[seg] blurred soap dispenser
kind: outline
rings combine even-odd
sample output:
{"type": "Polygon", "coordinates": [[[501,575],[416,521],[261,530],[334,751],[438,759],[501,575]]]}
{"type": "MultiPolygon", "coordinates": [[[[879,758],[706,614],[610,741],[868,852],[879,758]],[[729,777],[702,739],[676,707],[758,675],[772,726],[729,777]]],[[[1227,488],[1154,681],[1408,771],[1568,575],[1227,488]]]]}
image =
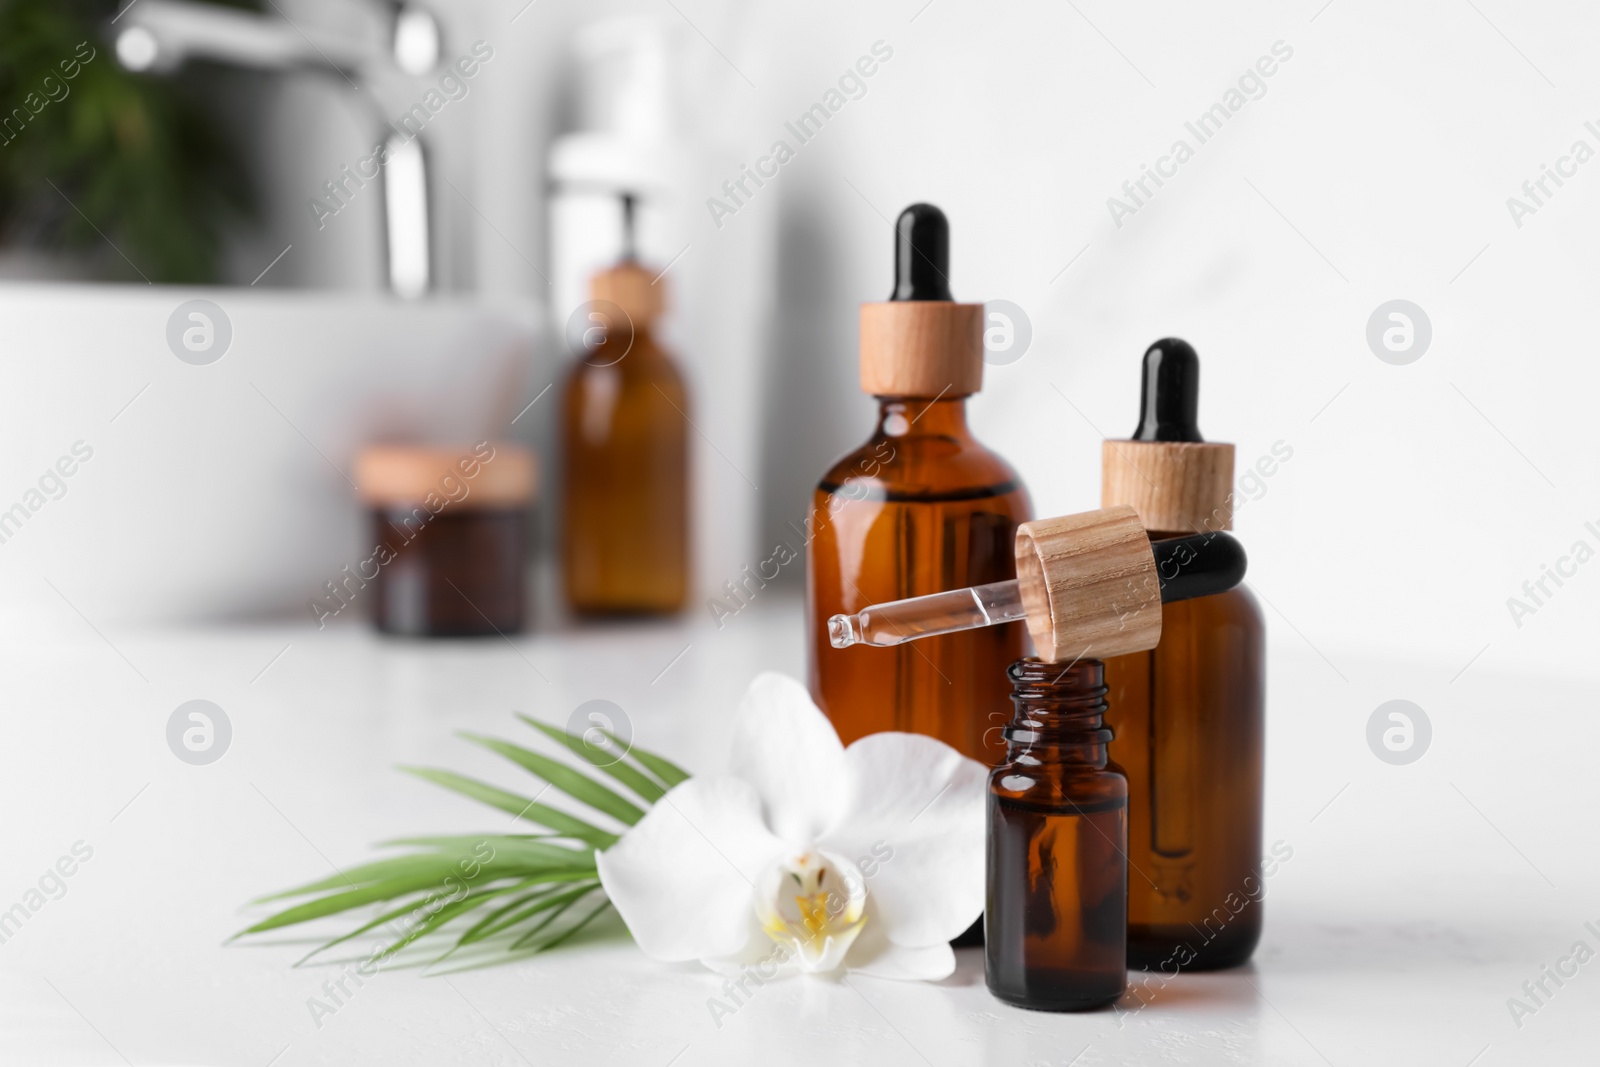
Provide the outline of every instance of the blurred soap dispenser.
{"type": "MultiPolygon", "coordinates": [[[[598,431],[602,375],[593,375],[596,301],[627,302],[605,292],[637,294],[642,310],[633,348],[614,368],[624,404],[637,374],[643,393],[672,419],[687,440],[687,460],[672,434],[650,414],[648,432],[620,407],[611,432],[645,433],[655,451],[631,471],[649,476],[659,496],[687,492],[687,518],[664,520],[648,532],[673,562],[662,562],[631,596],[590,596],[569,583],[574,606],[585,611],[667,611],[695,601],[706,611],[732,580],[771,553],[759,544],[758,458],[763,454],[764,350],[770,342],[769,315],[774,299],[777,192],[714,229],[704,201],[736,167],[719,131],[744,127],[744,95],[727,82],[736,74],[691,58],[702,43],[671,13],[606,17],[579,28],[571,43],[568,129],[549,148],[549,254],[553,325],[563,333],[558,357],[583,379],[586,398],[568,422],[569,442],[598,431]],[[660,345],[674,352],[681,384],[669,384],[660,345]]],[[[592,500],[597,489],[573,486],[567,498],[592,500]]],[[[637,528],[614,536],[640,540],[648,531],[637,528]]],[[[567,538],[568,549],[584,552],[582,539],[567,538]]],[[[593,520],[577,523],[593,536],[593,520]]]]}
{"type": "Polygon", "coordinates": [[[572,42],[571,128],[549,146],[551,280],[558,324],[589,300],[590,279],[613,264],[624,238],[617,200],[624,192],[634,195],[631,237],[651,260],[670,257],[681,244],[661,252],[677,234],[671,233],[675,193],[683,185],[692,154],[677,123],[678,95],[673,75],[675,39],[667,24],[644,15],[599,20],[580,29],[572,42]]]}
{"type": "Polygon", "coordinates": [[[619,196],[624,241],[618,261],[593,276],[581,335],[574,341],[580,351],[568,370],[561,400],[563,491],[561,550],[565,594],[570,608],[580,614],[676,613],[684,604],[688,586],[688,459],[689,397],[681,374],[657,339],[656,326],[664,310],[667,282],[638,261],[633,236],[634,196],[619,196]]]}

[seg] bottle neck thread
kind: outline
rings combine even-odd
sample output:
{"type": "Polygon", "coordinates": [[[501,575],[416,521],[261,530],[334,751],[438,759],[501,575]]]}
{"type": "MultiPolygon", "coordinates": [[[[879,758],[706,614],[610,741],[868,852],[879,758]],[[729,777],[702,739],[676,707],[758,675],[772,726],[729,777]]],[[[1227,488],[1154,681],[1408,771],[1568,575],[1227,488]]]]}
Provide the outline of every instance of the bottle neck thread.
{"type": "Polygon", "coordinates": [[[1014,717],[1003,730],[1011,760],[1026,754],[1044,760],[1104,766],[1107,760],[1106,746],[1114,734],[1102,722],[1107,709],[1103,662],[1093,659],[1081,659],[1066,665],[1029,658],[1012,663],[1007,672],[1013,686],[1014,717]]]}

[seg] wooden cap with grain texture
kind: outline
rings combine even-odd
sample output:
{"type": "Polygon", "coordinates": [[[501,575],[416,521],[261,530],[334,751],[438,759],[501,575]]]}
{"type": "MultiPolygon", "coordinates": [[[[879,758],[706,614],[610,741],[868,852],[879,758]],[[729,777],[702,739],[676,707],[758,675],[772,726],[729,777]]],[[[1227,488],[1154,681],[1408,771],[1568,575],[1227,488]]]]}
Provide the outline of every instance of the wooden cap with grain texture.
{"type": "Polygon", "coordinates": [[[1120,507],[1028,522],[1018,528],[1015,545],[1018,581],[1037,657],[1047,662],[1069,662],[1085,657],[1103,659],[1154,648],[1160,640],[1162,625],[1161,589],[1154,554],[1144,526],[1132,507],[1120,507]]]}
{"type": "Polygon", "coordinates": [[[983,305],[927,301],[863,303],[860,309],[860,383],[863,391],[876,396],[933,397],[958,397],[978,392],[983,385],[983,305]]]}
{"type": "Polygon", "coordinates": [[[1102,507],[1129,505],[1136,511],[1147,530],[1163,533],[1205,533],[1231,530],[1234,446],[1225,442],[1103,441],[1102,507]]]}

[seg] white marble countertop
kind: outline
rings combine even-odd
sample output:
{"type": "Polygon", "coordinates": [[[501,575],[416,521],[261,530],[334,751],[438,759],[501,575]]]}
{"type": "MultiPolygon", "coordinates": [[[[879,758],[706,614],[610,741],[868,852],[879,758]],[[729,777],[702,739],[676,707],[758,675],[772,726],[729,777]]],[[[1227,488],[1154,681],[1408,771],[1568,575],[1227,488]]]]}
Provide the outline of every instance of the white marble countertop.
{"type": "Polygon", "coordinates": [[[4,743],[0,750],[0,910],[22,902],[27,913],[0,945],[0,1061],[9,1064],[421,1064],[913,1064],[1475,1064],[1593,1062],[1600,1006],[1600,962],[1564,963],[1578,941],[1600,951],[1600,868],[1590,816],[1600,802],[1593,684],[1419,665],[1321,658],[1286,631],[1272,633],[1266,841],[1284,841],[1294,854],[1269,883],[1264,941],[1250,967],[1180,978],[1150,996],[1086,1017],[1029,1013],[998,1004],[983,987],[981,955],[964,949],[956,976],[939,985],[793,980],[766,986],[718,1026],[708,1007],[723,981],[694,967],[667,967],[647,960],[615,926],[548,956],[442,978],[384,969],[318,1024],[307,1005],[336,970],[290,967],[301,945],[223,946],[246,921],[245,900],[372,856],[371,842],[409,834],[504,829],[497,814],[392,771],[402,761],[449,766],[519,789],[521,773],[452,736],[461,727],[514,736],[513,709],[561,721],[584,700],[606,698],[627,711],[639,742],[697,770],[721,766],[734,701],[757,669],[800,670],[800,613],[796,601],[772,595],[716,630],[697,612],[687,622],[436,644],[381,640],[357,625],[317,632],[305,626],[95,632],[83,619],[8,634],[0,644],[4,743]],[[1430,752],[1410,766],[1384,765],[1365,746],[1365,723],[1376,705],[1397,696],[1418,702],[1434,724],[1430,752]],[[165,724],[177,705],[201,697],[224,708],[234,729],[227,755],[207,767],[183,764],[166,747],[165,724]],[[71,874],[31,899],[28,892],[77,846],[71,874]],[[1541,969],[1578,969],[1558,987],[1541,969]],[[1513,1020],[1508,997],[1537,1009],[1513,1020]]]}

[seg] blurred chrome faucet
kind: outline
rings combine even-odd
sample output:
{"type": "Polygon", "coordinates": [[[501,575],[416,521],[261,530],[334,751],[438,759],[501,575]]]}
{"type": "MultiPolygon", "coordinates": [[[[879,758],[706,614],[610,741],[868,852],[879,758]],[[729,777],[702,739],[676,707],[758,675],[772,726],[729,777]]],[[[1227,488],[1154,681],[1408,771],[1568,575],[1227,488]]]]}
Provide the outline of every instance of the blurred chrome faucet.
{"type": "Polygon", "coordinates": [[[336,76],[360,89],[386,139],[381,188],[386,219],[385,236],[388,285],[399,296],[413,299],[426,293],[435,283],[431,252],[427,155],[419,138],[399,136],[384,118],[365,81],[381,68],[420,78],[436,69],[441,55],[440,27],[431,12],[415,3],[392,0],[386,4],[387,39],[376,40],[297,26],[284,17],[255,14],[187,0],[135,0],[111,25],[117,59],[127,70],[168,74],[194,58],[246,68],[279,72],[305,71],[336,76]]]}

